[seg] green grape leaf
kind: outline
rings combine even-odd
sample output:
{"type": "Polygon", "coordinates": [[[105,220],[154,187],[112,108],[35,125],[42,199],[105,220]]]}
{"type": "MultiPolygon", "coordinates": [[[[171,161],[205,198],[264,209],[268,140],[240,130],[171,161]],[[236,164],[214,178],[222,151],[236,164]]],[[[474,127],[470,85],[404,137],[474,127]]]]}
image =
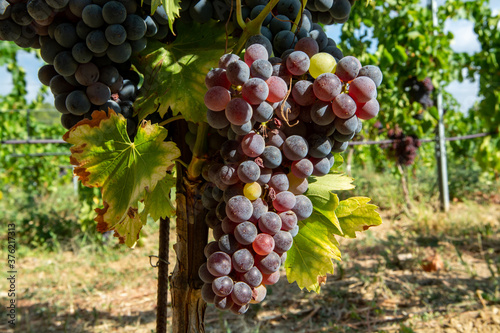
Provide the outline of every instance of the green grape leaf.
{"type": "Polygon", "coordinates": [[[338,243],[333,234],[334,230],[333,226],[313,213],[311,217],[303,221],[299,221],[299,232],[294,238],[294,243],[291,249],[287,253],[287,258],[285,263],[285,267],[288,281],[291,283],[295,281],[301,289],[305,288],[310,291],[320,292],[320,287],[319,278],[329,273],[333,275],[334,269],[332,259],[341,260],[341,254],[338,248],[338,243]]]}
{"type": "Polygon", "coordinates": [[[172,174],[168,174],[165,178],[158,182],[152,191],[147,188],[144,198],[144,208],[141,214],[141,219],[145,220],[148,214],[156,221],[162,218],[171,217],[175,216],[176,212],[171,194],[171,190],[176,186],[176,179],[172,174]]]}
{"type": "Polygon", "coordinates": [[[226,34],[224,26],[215,22],[200,24],[193,22],[186,22],[180,21],[175,25],[179,34],[173,43],[165,45],[158,42],[150,41],[147,48],[139,58],[136,65],[139,71],[144,74],[144,83],[135,104],[139,119],[143,119],[148,115],[158,110],[162,118],[170,107],[174,115],[181,113],[186,120],[194,122],[206,122],[206,107],[204,103],[204,95],[207,89],[204,83],[206,73],[213,67],[217,66],[219,58],[224,54],[226,45],[226,34]]]}
{"type": "Polygon", "coordinates": [[[364,231],[373,226],[381,225],[382,221],[380,214],[375,210],[379,207],[375,205],[367,203],[372,199],[364,197],[353,197],[348,199],[341,201],[335,210],[335,214],[337,217],[345,237],[356,238],[356,231],[364,231]]]}
{"type": "Polygon", "coordinates": [[[92,119],[85,119],[81,121],[64,135],[63,139],[67,142],[72,144],[70,161],[75,167],[75,173],[86,187],[102,187],[102,193],[104,208],[99,210],[96,218],[99,232],[114,230],[120,240],[128,246],[133,247],[137,240],[143,224],[137,212],[138,203],[144,196],[145,188],[154,188],[158,182],[166,176],[166,172],[173,166],[173,160],[180,156],[180,152],[174,142],[164,142],[168,132],[163,128],[145,121],[139,126],[134,142],[131,142],[127,134],[127,121],[122,115],[118,115],[110,110],[108,115],[103,111],[95,111],[92,115],[92,119]]]}
{"type": "Polygon", "coordinates": [[[331,170],[335,170],[339,168],[343,163],[344,161],[343,156],[339,153],[335,153],[334,156],[334,163],[331,169],[331,170]]]}
{"type": "MultiPolygon", "coordinates": [[[[169,24],[169,29],[174,33],[173,24],[176,18],[180,17],[181,1],[182,0],[162,0],[162,3],[167,15],[169,24]]],[[[152,0],[158,2],[161,0],[152,0]]]]}
{"type": "Polygon", "coordinates": [[[352,184],[354,179],[346,175],[338,173],[330,173],[326,175],[321,177],[315,177],[313,176],[308,178],[309,184],[307,193],[315,193],[323,196],[328,199],[330,191],[350,190],[356,187],[352,184]]]}

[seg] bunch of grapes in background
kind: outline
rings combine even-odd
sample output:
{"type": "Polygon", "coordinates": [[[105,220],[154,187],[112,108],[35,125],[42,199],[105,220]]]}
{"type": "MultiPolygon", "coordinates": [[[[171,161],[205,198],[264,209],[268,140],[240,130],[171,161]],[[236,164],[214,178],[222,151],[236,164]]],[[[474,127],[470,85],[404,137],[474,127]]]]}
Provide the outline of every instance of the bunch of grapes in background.
{"type": "Polygon", "coordinates": [[[148,38],[165,39],[169,33],[168,20],[164,9],[160,5],[153,16],[146,15],[152,11],[147,2],[142,9],[136,0],[103,1],[99,0],[44,0],[10,1],[0,0],[0,40],[10,40],[22,47],[40,48],[41,57],[48,64],[40,68],[38,75],[40,81],[52,90],[56,109],[62,113],[61,120],[63,126],[68,129],[84,118],[90,118],[93,111],[111,109],[127,118],[129,136],[134,134],[137,120],[133,118],[133,103],[136,97],[141,78],[137,72],[131,69],[130,57],[146,48],[148,38]]]}
{"type": "Polygon", "coordinates": [[[424,109],[434,106],[434,103],[432,99],[431,94],[434,89],[431,79],[428,77],[423,80],[424,81],[420,81],[415,77],[411,77],[405,81],[404,86],[406,90],[409,94],[411,102],[417,102],[421,104],[424,109]]]}
{"type": "Polygon", "coordinates": [[[408,166],[413,164],[418,152],[418,149],[421,145],[421,143],[416,135],[406,135],[399,127],[394,129],[389,129],[387,134],[390,140],[394,140],[392,143],[385,147],[390,149],[391,153],[396,160],[399,164],[408,166]]]}
{"type": "Polygon", "coordinates": [[[308,176],[326,176],[335,163],[333,153],[344,151],[348,143],[361,129],[361,119],[372,119],[379,111],[376,88],[383,81],[380,69],[374,66],[364,66],[353,56],[344,57],[337,61],[331,53],[321,52],[317,40],[310,36],[301,38],[281,53],[281,57],[271,57],[265,41],[259,44],[259,35],[247,43],[244,59],[232,54],[225,54],[220,58],[218,68],[214,68],[207,74],[205,82],[208,90],[205,95],[208,124],[226,140],[205,166],[203,176],[208,182],[203,193],[202,203],[209,210],[206,220],[215,240],[204,249],[208,262],[200,267],[199,276],[205,283],[202,290],[204,300],[223,310],[229,309],[238,314],[247,311],[249,303],[260,303],[266,295],[266,286],[276,283],[279,278],[279,269],[293,243],[293,238],[298,232],[298,222],[307,219],[313,212],[312,202],[304,195],[308,187],[308,176]]]}

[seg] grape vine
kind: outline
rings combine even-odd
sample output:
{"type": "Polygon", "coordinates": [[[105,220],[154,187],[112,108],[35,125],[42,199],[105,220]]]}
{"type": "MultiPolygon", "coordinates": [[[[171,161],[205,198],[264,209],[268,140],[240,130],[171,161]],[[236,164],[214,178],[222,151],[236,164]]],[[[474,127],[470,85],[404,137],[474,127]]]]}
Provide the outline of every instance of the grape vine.
{"type": "MultiPolygon", "coordinates": [[[[334,235],[355,238],[357,232],[381,224],[380,217],[368,198],[358,197],[340,201],[333,191],[353,189],[352,179],[337,171],[348,142],[362,130],[362,121],[378,115],[377,87],[382,83],[381,69],[372,65],[363,66],[356,57],[344,55],[320,24],[342,23],[347,20],[355,1],[246,0],[244,4],[240,1],[147,1],[51,0],[1,1],[0,39],[12,41],[22,47],[40,48],[40,55],[48,63],[39,70],[40,81],[51,88],[63,127],[69,130],[63,138],[72,145],[71,162],[76,166],[75,173],[85,186],[102,188],[103,208],[97,210],[97,229],[102,232],[113,230],[121,242],[133,248],[149,215],[156,220],[176,214],[170,196],[173,186],[178,189],[177,216],[187,233],[203,215],[205,228],[210,227],[214,242],[203,241],[206,264],[182,263],[195,269],[204,285],[197,289],[194,276],[189,276],[188,290],[201,289],[200,294],[205,301],[238,314],[246,313],[250,303],[262,302],[267,287],[280,279],[279,267],[284,264],[290,282],[296,281],[300,288],[320,291],[319,277],[333,272],[332,259],[341,259],[334,235]]],[[[182,268],[173,277],[174,300],[180,299],[175,291],[182,268]]],[[[178,255],[187,249],[184,238],[178,248],[178,255]]]]}

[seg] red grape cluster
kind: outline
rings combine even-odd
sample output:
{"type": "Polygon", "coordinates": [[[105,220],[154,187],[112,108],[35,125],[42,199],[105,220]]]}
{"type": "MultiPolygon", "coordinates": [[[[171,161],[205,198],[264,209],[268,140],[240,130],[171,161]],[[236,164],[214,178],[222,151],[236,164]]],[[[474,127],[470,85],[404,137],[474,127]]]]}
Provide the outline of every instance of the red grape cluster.
{"type": "Polygon", "coordinates": [[[413,164],[418,152],[418,149],[421,145],[421,143],[416,135],[405,135],[401,129],[397,128],[395,129],[390,129],[388,132],[388,137],[394,141],[387,147],[391,150],[391,154],[397,159],[398,163],[408,166],[413,164]]]}
{"type": "Polygon", "coordinates": [[[92,0],[30,0],[26,1],[0,0],[0,40],[14,41],[18,46],[25,47],[40,48],[41,56],[48,64],[40,68],[38,75],[41,82],[50,88],[54,96],[56,109],[62,113],[61,118],[62,125],[68,129],[84,118],[90,118],[92,111],[112,109],[127,118],[129,136],[135,132],[136,124],[133,118],[133,103],[136,97],[140,77],[138,73],[131,69],[130,57],[146,48],[148,38],[163,39],[169,34],[168,19],[162,6],[158,7],[154,15],[150,16],[151,8],[146,3],[142,9],[138,0],[120,0],[114,1],[92,0]]]}
{"type": "Polygon", "coordinates": [[[348,141],[362,129],[360,119],[370,119],[379,112],[376,89],[382,78],[380,70],[374,66],[362,66],[355,57],[344,57],[336,64],[334,57],[327,53],[318,53],[318,44],[313,38],[305,37],[296,44],[294,49],[282,58],[270,58],[265,46],[257,43],[248,45],[243,59],[233,54],[224,54],[219,61],[219,66],[208,73],[205,82],[208,89],[205,95],[208,124],[227,139],[203,170],[203,176],[208,182],[202,197],[203,206],[209,210],[206,221],[216,239],[205,247],[207,262],[200,267],[199,274],[205,284],[202,290],[204,300],[223,310],[229,309],[238,314],[246,312],[249,303],[262,301],[266,294],[265,286],[275,284],[279,278],[279,267],[284,261],[298,231],[298,221],[307,219],[313,212],[312,202],[303,194],[308,190],[308,176],[325,176],[335,164],[332,152],[340,152],[346,149],[348,141]]]}

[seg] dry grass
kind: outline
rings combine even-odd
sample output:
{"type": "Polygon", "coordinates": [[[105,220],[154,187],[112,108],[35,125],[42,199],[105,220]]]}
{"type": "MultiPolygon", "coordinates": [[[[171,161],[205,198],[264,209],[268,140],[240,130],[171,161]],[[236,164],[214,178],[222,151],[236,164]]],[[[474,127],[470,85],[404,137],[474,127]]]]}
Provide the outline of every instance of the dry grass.
{"type": "MultiPolygon", "coordinates": [[[[466,202],[453,204],[451,212],[447,215],[436,212],[435,207],[424,205],[416,206],[410,217],[393,210],[382,210],[385,224],[361,234],[354,240],[340,240],[345,261],[338,263],[336,275],[329,276],[321,294],[301,292],[295,284],[289,285],[284,276],[278,284],[269,288],[268,296],[262,304],[253,306],[244,317],[219,312],[209,305],[206,315],[206,323],[208,332],[387,332],[500,332],[500,288],[499,284],[500,264],[500,204],[478,205],[466,202]],[[437,254],[443,262],[443,269],[437,272],[426,272],[421,268],[425,258],[437,254]]],[[[150,265],[148,255],[157,254],[157,232],[148,235],[144,246],[133,250],[110,246],[102,250],[84,248],[76,252],[51,253],[32,251],[19,261],[18,332],[154,332],[157,273],[150,265]]],[[[6,290],[6,283],[2,278],[0,285],[2,291],[6,290]]],[[[8,330],[4,322],[0,322],[0,330],[8,330]]],[[[1,295],[3,305],[7,296],[4,291],[1,295]]],[[[5,319],[3,307],[0,316],[5,319]]],[[[175,261],[171,250],[171,263],[175,261]]]]}

